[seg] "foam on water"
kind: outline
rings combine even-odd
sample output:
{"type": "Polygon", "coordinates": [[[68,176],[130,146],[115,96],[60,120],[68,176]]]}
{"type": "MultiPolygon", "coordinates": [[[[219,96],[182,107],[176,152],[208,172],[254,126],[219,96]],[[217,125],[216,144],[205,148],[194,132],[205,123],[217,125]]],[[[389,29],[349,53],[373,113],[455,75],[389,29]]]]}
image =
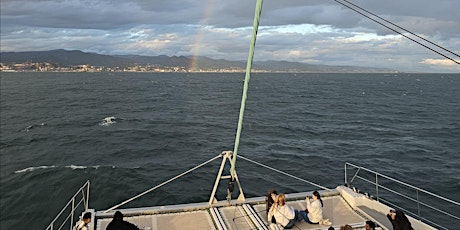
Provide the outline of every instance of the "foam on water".
{"type": "MultiPolygon", "coordinates": [[[[21,229],[18,223],[43,229],[81,185],[87,180],[91,180],[91,208],[104,209],[177,175],[217,155],[222,151],[233,149],[244,75],[240,74],[114,73],[1,73],[0,157],[1,197],[0,229],[21,229]]],[[[268,165],[330,188],[343,182],[343,164],[347,161],[366,167],[455,200],[460,200],[460,163],[457,159],[460,146],[460,100],[460,75],[399,74],[387,76],[376,74],[254,74],[251,80],[239,150],[239,154],[258,162],[268,165]]],[[[163,205],[175,203],[202,202],[208,199],[220,162],[216,161],[136,202],[130,207],[146,205],[163,205]]],[[[286,179],[245,161],[238,161],[238,175],[248,197],[264,195],[270,187],[288,193],[312,189],[297,181],[286,179]]]]}
{"type": "Polygon", "coordinates": [[[53,165],[49,166],[44,166],[30,167],[20,170],[15,171],[14,173],[23,173],[32,172],[36,170],[42,169],[46,169],[55,168],[57,167],[53,165]]]}
{"type": "Polygon", "coordinates": [[[99,124],[101,126],[109,126],[116,123],[116,120],[117,118],[113,116],[109,116],[111,117],[106,117],[103,119],[102,120],[99,124]]]}
{"type": "Polygon", "coordinates": [[[30,125],[23,129],[24,131],[28,132],[32,129],[36,127],[44,126],[47,124],[45,123],[40,123],[38,124],[30,125]]]}
{"type": "Polygon", "coordinates": [[[37,170],[46,169],[64,168],[68,168],[74,170],[84,169],[91,168],[97,169],[101,166],[98,165],[94,166],[81,166],[75,165],[61,166],[52,165],[48,166],[39,166],[24,168],[26,169],[17,170],[13,173],[25,173],[32,172],[37,170]]]}

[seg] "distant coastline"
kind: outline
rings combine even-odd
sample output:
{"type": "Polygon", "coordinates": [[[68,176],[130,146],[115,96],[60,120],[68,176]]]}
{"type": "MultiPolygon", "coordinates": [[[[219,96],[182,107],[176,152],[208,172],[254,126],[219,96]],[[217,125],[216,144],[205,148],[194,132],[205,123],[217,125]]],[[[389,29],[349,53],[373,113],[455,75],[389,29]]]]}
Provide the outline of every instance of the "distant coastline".
{"type": "MultiPolygon", "coordinates": [[[[83,52],[78,50],[61,50],[20,52],[1,52],[0,67],[0,71],[5,72],[192,72],[209,72],[236,73],[245,72],[246,65],[245,61],[232,61],[220,59],[214,59],[206,57],[167,56],[163,55],[157,56],[124,55],[104,55],[100,54],[83,52]]],[[[252,71],[255,72],[322,73],[398,73],[399,71],[390,69],[369,67],[349,66],[340,66],[318,65],[297,62],[277,61],[265,61],[261,62],[254,62],[252,71]]]]}

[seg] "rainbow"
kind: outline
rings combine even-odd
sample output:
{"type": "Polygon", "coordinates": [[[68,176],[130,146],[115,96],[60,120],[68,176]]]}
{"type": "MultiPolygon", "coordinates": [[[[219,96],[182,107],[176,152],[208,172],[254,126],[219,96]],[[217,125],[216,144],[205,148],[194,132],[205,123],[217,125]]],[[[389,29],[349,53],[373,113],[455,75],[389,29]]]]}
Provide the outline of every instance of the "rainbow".
{"type": "Polygon", "coordinates": [[[207,22],[214,5],[215,0],[208,0],[207,6],[200,21],[200,26],[197,33],[195,37],[195,40],[191,48],[191,49],[192,56],[189,64],[189,70],[190,72],[194,72],[198,71],[198,68],[197,63],[201,48],[204,48],[203,44],[201,44],[201,42],[204,30],[206,28],[207,22]]]}

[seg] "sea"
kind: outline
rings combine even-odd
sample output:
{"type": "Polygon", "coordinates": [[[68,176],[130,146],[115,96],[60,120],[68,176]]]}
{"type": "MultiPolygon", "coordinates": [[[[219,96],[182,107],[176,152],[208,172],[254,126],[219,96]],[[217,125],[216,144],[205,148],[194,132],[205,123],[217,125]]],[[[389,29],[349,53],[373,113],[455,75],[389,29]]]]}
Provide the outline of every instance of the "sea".
{"type": "MultiPolygon", "coordinates": [[[[88,179],[91,183],[89,206],[97,210],[104,210],[145,191],[219,155],[223,151],[234,149],[244,81],[244,73],[105,73],[1,72],[0,118],[1,124],[0,185],[1,200],[0,229],[45,229],[72,196],[88,179]]],[[[302,179],[301,181],[237,157],[236,170],[246,197],[263,196],[271,188],[286,193],[316,190],[306,180],[331,189],[344,183],[344,166],[347,161],[455,201],[460,202],[460,74],[429,74],[407,73],[382,74],[346,73],[253,73],[250,79],[240,141],[238,147],[238,155],[302,179]]],[[[221,162],[219,158],[121,207],[123,208],[208,201],[221,162]]],[[[227,194],[225,181],[220,184],[216,197],[223,200],[227,194]]],[[[453,230],[460,225],[458,219],[442,221],[453,230]]],[[[460,210],[453,208],[452,214],[459,216],[460,210]]],[[[426,215],[438,215],[435,210],[426,215]]],[[[408,201],[407,206],[417,206],[408,201]]]]}

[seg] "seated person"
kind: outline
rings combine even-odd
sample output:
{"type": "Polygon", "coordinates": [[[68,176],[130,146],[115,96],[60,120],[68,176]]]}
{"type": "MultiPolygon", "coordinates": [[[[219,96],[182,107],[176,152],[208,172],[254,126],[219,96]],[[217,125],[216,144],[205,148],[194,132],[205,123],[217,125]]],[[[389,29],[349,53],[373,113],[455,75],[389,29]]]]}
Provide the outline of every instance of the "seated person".
{"type": "Polygon", "coordinates": [[[367,222],[366,220],[365,230],[375,230],[376,225],[375,224],[373,221],[368,220],[367,222]]]}
{"type": "MultiPolygon", "coordinates": [[[[274,196],[275,198],[277,194],[278,195],[277,191],[273,189],[269,190],[266,196],[266,200],[265,198],[266,204],[266,211],[267,217],[270,210],[270,209],[275,202],[274,200],[274,196]]],[[[275,223],[276,225],[276,221],[274,217],[272,217],[271,222],[269,219],[269,223],[275,223]]]]}
{"type": "Polygon", "coordinates": [[[90,212],[86,212],[83,216],[81,220],[77,222],[77,223],[74,229],[77,230],[87,230],[89,229],[88,226],[91,221],[91,214],[90,212]]]}
{"type": "Polygon", "coordinates": [[[279,224],[285,229],[291,229],[294,225],[297,220],[297,218],[298,212],[291,207],[285,204],[285,196],[282,192],[278,195],[272,194],[273,199],[275,202],[270,209],[268,215],[268,222],[270,223],[273,216],[275,219],[277,224],[279,224]]]}
{"type": "Polygon", "coordinates": [[[394,230],[414,230],[411,225],[411,224],[408,219],[405,215],[401,210],[390,210],[390,211],[387,215],[387,217],[390,221],[392,223],[393,227],[394,230]]]}
{"type": "Polygon", "coordinates": [[[347,224],[342,226],[341,225],[340,230],[352,230],[353,228],[349,225],[347,224]]]}
{"type": "Polygon", "coordinates": [[[301,211],[299,212],[299,216],[304,219],[307,223],[314,224],[319,224],[319,222],[323,220],[323,216],[322,212],[323,202],[320,195],[318,191],[314,191],[312,195],[312,199],[311,201],[309,197],[306,197],[306,204],[307,208],[305,211],[301,211]]]}
{"type": "Polygon", "coordinates": [[[106,229],[107,230],[139,230],[139,228],[135,225],[126,221],[123,220],[123,215],[120,211],[116,211],[114,215],[113,219],[108,225],[106,229]]]}

